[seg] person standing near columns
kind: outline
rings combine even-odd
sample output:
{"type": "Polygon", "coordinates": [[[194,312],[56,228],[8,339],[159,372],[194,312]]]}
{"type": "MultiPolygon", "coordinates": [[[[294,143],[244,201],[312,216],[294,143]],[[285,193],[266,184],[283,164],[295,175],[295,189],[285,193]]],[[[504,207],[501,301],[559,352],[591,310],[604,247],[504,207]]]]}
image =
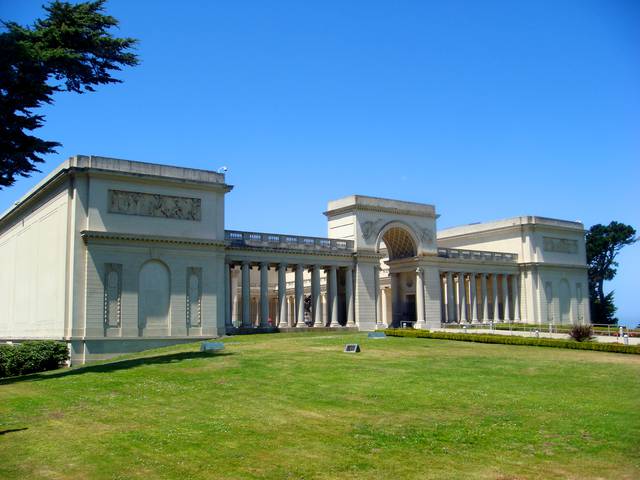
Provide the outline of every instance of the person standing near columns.
{"type": "Polygon", "coordinates": [[[312,298],[312,311],[314,323],[314,327],[323,327],[325,326],[322,321],[322,316],[321,303],[320,292],[321,288],[320,283],[320,271],[321,267],[318,265],[314,265],[311,272],[312,274],[311,290],[312,298]]]}
{"type": "Polygon", "coordinates": [[[247,328],[251,326],[250,295],[250,267],[249,262],[243,261],[241,266],[242,276],[242,327],[247,328]]]}
{"type": "Polygon", "coordinates": [[[425,312],[424,303],[424,287],[423,268],[417,268],[416,271],[416,323],[415,328],[422,329],[426,328],[425,312]]]}
{"type": "Polygon", "coordinates": [[[510,317],[509,287],[510,276],[504,273],[503,278],[503,282],[502,289],[503,287],[504,310],[503,315],[505,321],[509,322],[511,318],[510,317]]]}
{"type": "Polygon", "coordinates": [[[289,327],[288,316],[288,309],[286,291],[286,271],[287,267],[286,263],[280,263],[278,267],[278,302],[279,320],[278,327],[283,328],[289,327]]]}
{"type": "Polygon", "coordinates": [[[475,273],[471,273],[469,277],[470,289],[471,319],[472,323],[478,323],[479,319],[478,320],[477,291],[477,278],[475,273]]]}
{"type": "Polygon", "coordinates": [[[306,327],[304,319],[304,285],[303,280],[304,268],[302,264],[297,264],[295,271],[295,300],[296,322],[296,327],[301,328],[306,327]]]}
{"type": "Polygon", "coordinates": [[[454,300],[454,289],[452,272],[447,272],[446,274],[447,312],[447,323],[452,323],[456,321],[456,310],[454,300]]]}
{"type": "Polygon", "coordinates": [[[355,327],[354,303],[353,288],[353,271],[351,266],[347,266],[345,273],[345,295],[346,299],[347,319],[347,327],[355,327]]]}
{"type": "Polygon", "coordinates": [[[337,283],[337,266],[331,266],[329,270],[329,280],[328,284],[329,292],[330,323],[330,327],[340,327],[338,316],[338,306],[337,283]]]}
{"type": "Polygon", "coordinates": [[[465,281],[463,271],[458,274],[458,286],[460,309],[460,323],[467,323],[468,319],[467,314],[466,289],[465,281]]]}

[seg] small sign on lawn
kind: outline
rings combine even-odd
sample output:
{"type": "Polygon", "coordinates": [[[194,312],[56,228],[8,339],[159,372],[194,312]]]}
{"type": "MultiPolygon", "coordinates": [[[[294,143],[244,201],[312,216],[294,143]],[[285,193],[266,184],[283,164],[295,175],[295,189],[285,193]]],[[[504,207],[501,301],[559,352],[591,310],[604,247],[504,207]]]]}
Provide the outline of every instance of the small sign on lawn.
{"type": "Polygon", "coordinates": [[[200,350],[202,352],[213,352],[220,351],[224,349],[224,343],[220,342],[202,342],[200,350]]]}
{"type": "Polygon", "coordinates": [[[347,344],[345,347],[344,352],[347,353],[359,353],[361,350],[359,344],[347,344]]]}
{"type": "Polygon", "coordinates": [[[386,334],[383,332],[369,332],[368,334],[368,338],[376,339],[385,338],[386,338],[386,334]]]}

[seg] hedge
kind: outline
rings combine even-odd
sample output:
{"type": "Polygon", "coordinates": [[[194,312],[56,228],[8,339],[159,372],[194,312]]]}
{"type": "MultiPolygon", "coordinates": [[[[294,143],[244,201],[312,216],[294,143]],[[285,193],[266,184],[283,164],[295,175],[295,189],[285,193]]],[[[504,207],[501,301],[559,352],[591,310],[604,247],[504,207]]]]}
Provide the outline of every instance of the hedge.
{"type": "Polygon", "coordinates": [[[60,368],[69,358],[69,352],[66,344],[62,342],[44,340],[46,341],[28,341],[17,344],[4,344],[0,345],[0,378],[27,374],[60,368]]]}
{"type": "Polygon", "coordinates": [[[385,334],[389,336],[420,338],[427,338],[460,341],[483,343],[515,345],[536,346],[601,351],[617,353],[634,354],[640,354],[640,346],[636,345],[625,345],[613,343],[579,342],[574,341],[539,338],[485,334],[463,333],[432,332],[424,330],[402,329],[386,329],[385,334]]]}

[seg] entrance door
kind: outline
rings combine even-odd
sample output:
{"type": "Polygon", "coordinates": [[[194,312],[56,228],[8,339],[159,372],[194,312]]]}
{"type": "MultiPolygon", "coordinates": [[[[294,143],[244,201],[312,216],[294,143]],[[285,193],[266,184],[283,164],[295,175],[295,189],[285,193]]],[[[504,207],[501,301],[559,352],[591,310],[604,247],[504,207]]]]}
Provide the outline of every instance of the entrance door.
{"type": "Polygon", "coordinates": [[[403,317],[403,321],[415,323],[416,319],[416,294],[407,294],[405,298],[405,309],[403,317]]]}

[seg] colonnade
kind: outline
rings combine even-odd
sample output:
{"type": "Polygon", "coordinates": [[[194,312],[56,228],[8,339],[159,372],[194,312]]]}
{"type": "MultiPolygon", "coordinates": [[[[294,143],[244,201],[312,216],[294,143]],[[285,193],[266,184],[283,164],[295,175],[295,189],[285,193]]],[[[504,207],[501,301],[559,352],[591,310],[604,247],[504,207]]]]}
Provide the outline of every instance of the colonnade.
{"type": "Polygon", "coordinates": [[[481,273],[457,271],[441,272],[442,310],[442,322],[447,323],[476,323],[520,321],[520,306],[519,275],[507,273],[481,273]]]}
{"type": "Polygon", "coordinates": [[[353,284],[353,266],[347,266],[312,264],[299,264],[241,261],[228,261],[225,270],[225,285],[227,286],[225,323],[227,328],[238,327],[248,328],[277,326],[281,328],[299,327],[355,327],[353,284]],[[258,308],[256,312],[257,319],[251,317],[251,294],[250,271],[255,265],[260,270],[258,308]],[[278,271],[277,292],[275,319],[270,319],[269,268],[274,268],[278,271]],[[340,324],[338,301],[338,271],[344,271],[345,286],[344,291],[346,310],[346,322],[340,324]],[[306,269],[311,272],[311,305],[310,318],[305,319],[304,273],[306,269]],[[294,271],[294,284],[293,295],[287,295],[287,271],[294,271]],[[324,269],[326,276],[326,294],[321,292],[321,273],[324,269]]]}

